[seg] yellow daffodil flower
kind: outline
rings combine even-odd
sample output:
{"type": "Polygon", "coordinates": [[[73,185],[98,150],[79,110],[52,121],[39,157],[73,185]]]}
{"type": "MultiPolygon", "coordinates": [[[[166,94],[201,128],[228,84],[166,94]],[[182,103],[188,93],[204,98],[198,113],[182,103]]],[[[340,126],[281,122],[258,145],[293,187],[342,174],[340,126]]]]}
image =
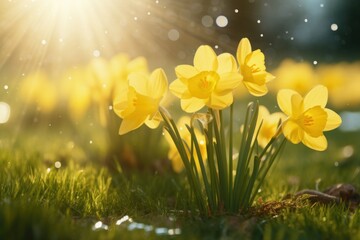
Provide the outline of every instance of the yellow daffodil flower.
{"type": "Polygon", "coordinates": [[[258,136],[257,140],[259,145],[264,148],[275,135],[277,133],[278,127],[280,120],[282,121],[286,118],[285,114],[281,113],[282,112],[277,112],[270,114],[267,108],[266,107],[261,105],[259,108],[258,120],[256,129],[257,129],[261,126],[258,136]]]}
{"type": "Polygon", "coordinates": [[[315,72],[313,67],[310,63],[306,62],[296,62],[290,59],[285,59],[280,65],[273,73],[276,75],[276,80],[272,85],[274,92],[276,92],[281,89],[292,89],[303,95],[307,93],[309,89],[310,89],[317,85],[317,80],[315,72]]]}
{"type": "MultiPolygon", "coordinates": [[[[258,116],[255,129],[255,133],[259,132],[257,138],[255,140],[256,136],[255,134],[253,137],[253,142],[257,140],[258,144],[262,147],[265,148],[265,147],[275,135],[277,133],[280,120],[283,121],[286,117],[286,115],[280,112],[276,112],[271,114],[270,113],[266,107],[260,104],[259,109],[258,116]]],[[[244,128],[243,124],[240,129],[241,132],[243,132],[243,126],[244,128]]]]}
{"type": "Polygon", "coordinates": [[[73,69],[67,72],[64,76],[61,82],[62,84],[63,92],[64,96],[63,97],[67,100],[69,113],[71,118],[75,121],[81,120],[91,105],[92,93],[88,83],[88,71],[82,67],[77,69],[73,69]]]}
{"type": "MultiPolygon", "coordinates": [[[[168,157],[171,162],[173,170],[178,173],[182,171],[184,169],[184,165],[180,155],[177,149],[175,144],[168,133],[166,133],[165,136],[166,139],[169,144],[170,150],[169,148],[168,157]]],[[[191,142],[191,136],[190,132],[186,129],[186,124],[190,125],[191,118],[187,116],[183,116],[178,120],[177,124],[178,130],[183,141],[189,146],[190,146],[191,142]]],[[[200,133],[201,132],[196,129],[195,130],[195,134],[199,144],[201,155],[205,161],[206,157],[207,158],[206,146],[205,141],[205,136],[200,133]]],[[[197,155],[195,153],[195,163],[198,169],[200,169],[200,167],[198,161],[197,155]]],[[[187,148],[186,149],[189,157],[190,153],[187,148]]]]}
{"type": "Polygon", "coordinates": [[[40,111],[44,113],[49,113],[53,111],[58,101],[58,95],[57,88],[52,80],[51,81],[46,73],[42,71],[37,71],[32,73],[24,79],[20,87],[20,97],[24,99],[26,102],[35,104],[40,111]]]}
{"type": "Polygon", "coordinates": [[[116,114],[123,119],[119,131],[121,135],[138,128],[144,123],[151,128],[156,128],[159,124],[160,121],[158,109],[160,102],[166,93],[168,84],[166,76],[164,72],[160,67],[152,72],[150,76],[142,73],[133,73],[128,76],[128,84],[124,84],[122,88],[114,98],[113,106],[116,114]]]}
{"type": "Polygon", "coordinates": [[[204,45],[198,48],[194,57],[194,66],[188,65],[178,65],[175,70],[177,78],[170,86],[170,91],[176,96],[181,99],[181,106],[184,111],[189,112],[196,112],[206,105],[210,108],[217,109],[222,109],[232,104],[233,100],[233,89],[239,85],[242,78],[240,74],[237,71],[237,64],[235,59],[230,53],[224,53],[218,56],[210,46],[204,45]]]}
{"type": "Polygon", "coordinates": [[[252,52],[252,48],[250,42],[247,38],[243,38],[239,43],[237,50],[237,60],[240,66],[239,70],[243,77],[243,82],[245,86],[252,95],[257,96],[262,96],[266,94],[268,90],[266,83],[274,79],[274,76],[267,72],[266,73],[265,61],[265,57],[263,53],[258,49],[252,52]]]}
{"type": "Polygon", "coordinates": [[[301,142],[305,145],[315,150],[322,151],[327,148],[327,140],[323,133],[324,131],[328,131],[337,128],[341,123],[341,119],[339,115],[330,109],[325,108],[328,98],[328,91],[326,87],[322,85],[319,85],[315,87],[303,98],[300,94],[293,90],[285,89],[279,91],[277,97],[278,104],[280,108],[288,117],[282,125],[283,134],[288,140],[295,144],[301,142]]]}

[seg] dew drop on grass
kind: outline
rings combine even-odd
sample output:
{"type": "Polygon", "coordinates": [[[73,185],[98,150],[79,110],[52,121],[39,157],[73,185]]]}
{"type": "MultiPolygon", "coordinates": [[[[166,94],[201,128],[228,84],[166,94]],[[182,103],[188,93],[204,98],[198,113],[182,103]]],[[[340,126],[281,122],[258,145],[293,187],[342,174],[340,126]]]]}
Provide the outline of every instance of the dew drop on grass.
{"type": "Polygon", "coordinates": [[[126,221],[132,222],[132,218],[131,218],[127,215],[125,215],[125,216],[116,221],[116,225],[120,225],[125,222],[128,222],[126,221]]]}
{"type": "Polygon", "coordinates": [[[96,222],[92,228],[93,231],[98,230],[102,230],[100,229],[107,230],[108,230],[108,225],[105,224],[100,221],[96,222]]]}

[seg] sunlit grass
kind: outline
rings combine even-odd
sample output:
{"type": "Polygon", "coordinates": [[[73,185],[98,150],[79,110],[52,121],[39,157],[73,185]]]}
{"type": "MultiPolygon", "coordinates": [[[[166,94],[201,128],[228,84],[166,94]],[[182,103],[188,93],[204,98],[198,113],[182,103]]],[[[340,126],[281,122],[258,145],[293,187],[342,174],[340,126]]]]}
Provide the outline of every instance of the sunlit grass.
{"type": "MultiPolygon", "coordinates": [[[[278,216],[268,215],[244,215],[222,216],[200,219],[195,212],[189,213],[195,209],[186,194],[188,186],[181,176],[169,174],[147,174],[134,172],[124,175],[118,171],[109,171],[98,162],[76,162],[73,158],[62,162],[61,168],[56,168],[54,162],[46,161],[40,151],[23,147],[29,144],[23,143],[20,148],[11,148],[2,138],[0,158],[0,217],[1,221],[0,236],[13,236],[13,240],[31,236],[35,239],[53,238],[64,239],[115,239],[125,236],[138,239],[158,238],[154,231],[135,230],[129,231],[127,225],[117,226],[116,221],[126,215],[130,216],[134,221],[156,227],[177,227],[181,229],[180,239],[195,239],[202,238],[217,239],[221,237],[235,238],[244,237],[255,239],[282,239],[286,238],[305,239],[321,237],[355,239],[359,238],[360,211],[351,213],[343,206],[325,206],[318,204],[313,206],[304,202],[300,203],[301,208],[285,208],[279,211],[278,216]],[[91,230],[98,220],[109,226],[109,230],[91,230]],[[176,218],[170,222],[169,217],[176,218]]],[[[329,155],[319,154],[306,149],[287,145],[289,153],[276,162],[277,166],[269,175],[256,201],[279,201],[287,194],[306,188],[315,189],[318,181],[319,190],[340,182],[353,183],[358,189],[359,167],[358,161],[344,159],[342,145],[332,145],[329,155]]],[[[328,137],[331,141],[337,140],[338,132],[328,137]]],[[[350,142],[357,136],[349,134],[346,140],[350,142]]],[[[355,150],[353,158],[357,158],[357,146],[354,145],[355,150]]]]}

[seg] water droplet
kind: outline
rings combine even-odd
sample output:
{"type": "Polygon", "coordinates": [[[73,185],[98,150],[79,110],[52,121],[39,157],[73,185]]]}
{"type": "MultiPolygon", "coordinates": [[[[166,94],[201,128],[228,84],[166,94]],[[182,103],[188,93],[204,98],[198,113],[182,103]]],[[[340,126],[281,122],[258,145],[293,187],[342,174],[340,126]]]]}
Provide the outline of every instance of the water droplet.
{"type": "Polygon", "coordinates": [[[93,144],[93,141],[91,140],[88,142],[91,144],[93,144]]]}
{"type": "Polygon", "coordinates": [[[307,17],[306,19],[305,17],[304,22],[307,23],[308,21],[307,17]]]}
{"type": "Polygon", "coordinates": [[[10,108],[9,104],[8,104],[4,102],[0,102],[0,124],[2,124],[8,122],[8,121],[10,117],[10,108]]]}
{"type": "Polygon", "coordinates": [[[203,26],[207,27],[211,27],[213,25],[213,21],[214,22],[212,17],[208,15],[206,15],[202,17],[201,21],[203,26]]]}
{"type": "Polygon", "coordinates": [[[97,221],[99,222],[96,222],[92,228],[93,231],[102,229],[104,230],[108,230],[108,227],[105,223],[104,225],[101,221],[97,221]]]}
{"type": "Polygon", "coordinates": [[[108,108],[110,111],[113,110],[113,106],[111,105],[110,104],[108,108]]]}
{"type": "Polygon", "coordinates": [[[318,63],[315,59],[313,62],[314,65],[317,65],[318,63]]]}
{"type": "Polygon", "coordinates": [[[226,27],[228,25],[228,21],[227,17],[226,17],[222,15],[221,15],[217,17],[216,20],[216,24],[220,27],[226,27]]]}
{"type": "Polygon", "coordinates": [[[127,221],[132,222],[132,218],[131,218],[127,215],[125,215],[125,216],[116,221],[116,225],[120,225],[125,222],[127,221]]]}
{"type": "Polygon", "coordinates": [[[217,49],[220,47],[217,45],[215,45],[214,48],[217,49]]]}
{"type": "Polygon", "coordinates": [[[320,7],[323,8],[324,6],[323,2],[322,4],[321,2],[320,7]]]}
{"type": "Polygon", "coordinates": [[[289,39],[293,41],[294,39],[294,37],[292,37],[289,39]]]}
{"type": "Polygon", "coordinates": [[[47,41],[46,40],[42,40],[41,43],[42,45],[46,45],[47,43],[47,41]]]}
{"type": "Polygon", "coordinates": [[[176,41],[178,40],[180,36],[179,31],[175,29],[171,29],[168,33],[168,38],[172,41],[176,41]]]}
{"type": "Polygon", "coordinates": [[[56,169],[57,167],[57,169],[61,168],[62,164],[60,163],[62,162],[56,161],[54,165],[56,169]]]}
{"type": "Polygon", "coordinates": [[[343,146],[342,152],[342,156],[345,158],[351,157],[354,153],[354,149],[353,146],[349,145],[348,145],[344,147],[343,146]]]}
{"type": "Polygon", "coordinates": [[[234,10],[235,13],[239,13],[239,10],[237,9],[234,10]]]}
{"type": "Polygon", "coordinates": [[[332,24],[331,25],[331,30],[333,31],[337,31],[338,29],[338,25],[334,23],[332,24]]]}
{"type": "Polygon", "coordinates": [[[4,85],[4,89],[7,90],[8,90],[9,86],[8,88],[8,85],[4,85]]]}
{"type": "Polygon", "coordinates": [[[47,168],[46,172],[49,173],[50,173],[51,169],[49,168],[47,168]]]}
{"type": "Polygon", "coordinates": [[[261,22],[260,18],[259,20],[258,18],[257,23],[260,24],[261,22]]]}
{"type": "Polygon", "coordinates": [[[260,37],[263,37],[265,35],[261,34],[260,33],[260,37]]]}
{"type": "Polygon", "coordinates": [[[134,17],[134,20],[137,21],[138,19],[138,17],[134,17]]]}
{"type": "Polygon", "coordinates": [[[150,11],[146,13],[148,14],[146,15],[149,15],[150,17],[151,13],[150,11]]]}

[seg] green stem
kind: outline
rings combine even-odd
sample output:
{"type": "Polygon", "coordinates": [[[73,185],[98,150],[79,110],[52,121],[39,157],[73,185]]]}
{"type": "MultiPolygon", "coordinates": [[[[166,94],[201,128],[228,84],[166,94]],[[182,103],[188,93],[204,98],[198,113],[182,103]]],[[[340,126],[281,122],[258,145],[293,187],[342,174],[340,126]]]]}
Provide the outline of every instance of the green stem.
{"type": "Polygon", "coordinates": [[[228,161],[229,166],[228,175],[229,173],[228,187],[229,187],[228,191],[229,195],[229,208],[230,206],[230,209],[233,204],[233,107],[234,109],[233,104],[231,104],[230,109],[229,134],[229,146],[228,155],[229,163],[228,161]]]}
{"type": "Polygon", "coordinates": [[[207,212],[207,208],[202,196],[201,186],[192,169],[191,163],[190,162],[182,139],[175,123],[172,118],[167,116],[169,114],[166,110],[160,109],[160,113],[164,121],[165,125],[165,129],[167,130],[171,137],[179,153],[184,164],[190,186],[193,191],[196,200],[201,212],[206,214],[207,212]]]}

